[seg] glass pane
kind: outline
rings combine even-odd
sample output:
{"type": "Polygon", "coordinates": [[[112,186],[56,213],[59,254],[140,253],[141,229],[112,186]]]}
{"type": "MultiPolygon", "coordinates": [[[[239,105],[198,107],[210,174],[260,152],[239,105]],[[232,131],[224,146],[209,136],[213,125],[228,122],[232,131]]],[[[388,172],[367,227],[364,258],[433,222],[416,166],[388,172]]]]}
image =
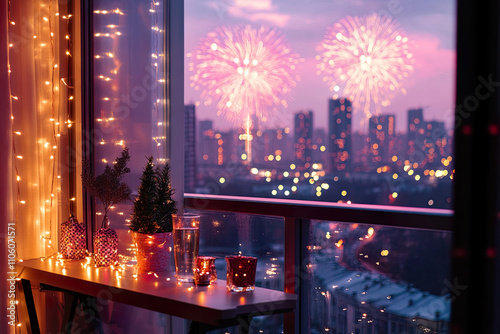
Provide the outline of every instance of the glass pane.
{"type": "Polygon", "coordinates": [[[394,228],[359,224],[349,224],[338,222],[313,221],[310,227],[309,242],[307,246],[308,262],[307,302],[310,307],[307,328],[310,333],[448,333],[451,307],[451,301],[456,297],[453,283],[450,279],[450,261],[451,233],[394,228]]]}
{"type": "Polygon", "coordinates": [[[205,1],[185,0],[185,104],[190,116],[186,116],[186,125],[196,133],[196,153],[191,144],[185,154],[193,163],[186,162],[187,192],[310,200],[439,208],[451,208],[451,188],[453,173],[452,147],[454,120],[455,32],[455,1],[376,1],[338,2],[317,0],[311,1],[205,1]]]}
{"type": "MultiPolygon", "coordinates": [[[[146,156],[153,156],[155,164],[165,162],[166,155],[165,146],[166,139],[165,76],[165,41],[164,1],[130,0],[121,0],[113,1],[95,0],[93,20],[94,26],[94,98],[95,118],[94,129],[96,173],[101,173],[106,164],[111,165],[125,147],[129,149],[131,159],[128,166],[132,170],[124,179],[133,192],[132,197],[137,194],[141,175],[147,161],[146,156]]],[[[129,247],[128,227],[126,225],[132,211],[132,202],[113,204],[109,214],[111,227],[119,230],[120,244],[120,254],[126,254],[129,247]]],[[[99,225],[104,213],[102,204],[97,200],[96,213],[96,221],[99,225]]]]}
{"type": "MultiPolygon", "coordinates": [[[[201,214],[200,233],[200,255],[212,256],[216,257],[215,263],[219,280],[226,280],[226,269],[225,256],[240,254],[258,257],[255,286],[284,291],[284,219],[275,217],[208,211],[189,210],[185,211],[201,214]]],[[[283,327],[283,319],[281,315],[267,316],[254,317],[251,324],[251,332],[260,333],[282,333],[283,327]]],[[[209,333],[237,333],[237,327],[211,332],[209,333]]]]}

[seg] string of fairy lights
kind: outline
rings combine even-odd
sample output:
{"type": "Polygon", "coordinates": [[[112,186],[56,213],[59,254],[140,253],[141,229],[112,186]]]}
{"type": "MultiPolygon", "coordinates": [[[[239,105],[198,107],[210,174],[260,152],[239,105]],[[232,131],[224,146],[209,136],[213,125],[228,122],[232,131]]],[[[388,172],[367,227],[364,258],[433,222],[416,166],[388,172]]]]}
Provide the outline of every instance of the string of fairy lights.
{"type": "MultiPolygon", "coordinates": [[[[144,80],[139,83],[143,86],[133,86],[126,95],[126,85],[122,85],[120,79],[120,70],[124,63],[121,59],[120,46],[120,39],[128,34],[121,29],[123,20],[120,18],[127,16],[126,10],[121,8],[100,8],[93,11],[95,17],[93,34],[95,41],[94,61],[96,74],[94,78],[94,84],[100,89],[96,89],[96,127],[103,131],[95,131],[98,135],[97,141],[99,145],[98,152],[98,161],[105,165],[113,159],[108,156],[116,146],[125,147],[128,139],[123,137],[123,131],[116,131],[112,129],[121,129],[126,125],[123,118],[130,113],[114,112],[122,107],[127,108],[141,102],[143,98],[136,98],[139,94],[149,95],[151,110],[151,131],[153,152],[158,163],[165,163],[164,145],[166,141],[164,107],[166,102],[164,90],[165,79],[164,75],[165,69],[164,36],[162,2],[152,1],[149,6],[149,10],[151,25],[151,58],[150,67],[147,71],[151,77],[152,84],[144,84],[144,80]]],[[[124,216],[124,212],[116,212],[120,216],[124,216]]],[[[102,215],[102,212],[96,212],[96,216],[102,215]]],[[[113,206],[109,209],[113,211],[117,208],[113,206]]],[[[129,219],[125,219],[125,223],[129,223],[129,219]]]]}
{"type": "MultiPolygon", "coordinates": [[[[115,106],[123,100],[123,93],[118,86],[118,80],[119,70],[122,64],[118,50],[118,38],[122,37],[124,33],[118,30],[121,26],[117,21],[110,24],[100,24],[99,22],[95,28],[100,30],[93,33],[95,38],[99,39],[99,43],[105,48],[110,44],[107,50],[101,50],[94,55],[94,61],[103,61],[96,67],[99,72],[95,78],[97,83],[106,87],[102,92],[109,92],[112,94],[102,93],[106,96],[99,97],[103,107],[97,108],[100,114],[96,119],[97,124],[104,128],[110,126],[111,122],[115,122],[121,119],[114,114],[115,106]],[[112,63],[112,68],[106,66],[110,60],[112,63]]],[[[164,31],[161,27],[163,24],[163,20],[160,2],[154,1],[150,5],[152,40],[151,64],[155,84],[151,89],[152,115],[152,138],[156,149],[157,161],[164,161],[163,154],[163,145],[166,140],[164,129],[165,124],[162,107],[165,103],[162,84],[166,83],[163,75],[164,71],[163,35],[164,31]]],[[[119,17],[127,15],[121,8],[114,9],[97,9],[93,11],[94,15],[103,16],[119,17]]],[[[115,139],[104,138],[104,135],[99,138],[98,143],[103,146],[109,144],[117,146],[125,147],[125,140],[122,138],[115,139]]],[[[100,161],[105,164],[110,160],[103,156],[100,161]]],[[[132,99],[134,98],[132,89],[132,99]]]]}
{"type": "MultiPolygon", "coordinates": [[[[48,158],[50,162],[49,193],[43,200],[44,208],[39,211],[49,213],[56,212],[61,189],[61,178],[58,167],[61,163],[59,156],[61,135],[75,124],[71,116],[72,105],[74,101],[73,88],[70,77],[62,77],[60,70],[61,64],[57,64],[57,51],[68,59],[68,65],[72,56],[70,28],[70,22],[73,16],[71,13],[59,13],[56,2],[50,0],[40,4],[40,13],[38,22],[40,29],[32,36],[37,47],[46,52],[46,58],[50,60],[44,64],[47,77],[41,79],[44,87],[49,93],[41,98],[40,109],[47,112],[49,120],[43,124],[49,124],[51,131],[51,139],[40,138],[36,140],[41,148],[53,150],[48,158]],[[63,86],[67,91],[66,104],[59,102],[63,86]],[[62,33],[62,28],[58,29],[63,22],[67,25],[66,29],[67,33],[62,33]]],[[[152,40],[151,66],[154,70],[153,79],[156,83],[151,91],[152,107],[152,138],[156,148],[157,160],[161,162],[164,158],[162,145],[166,140],[164,133],[164,115],[162,106],[165,102],[162,84],[165,84],[164,71],[164,51],[163,38],[164,30],[160,27],[164,25],[160,2],[153,1],[150,5],[152,40]]],[[[107,66],[100,67],[109,71],[96,74],[95,81],[100,80],[109,86],[107,92],[117,92],[110,96],[103,96],[100,100],[112,102],[118,100],[118,73],[120,66],[117,38],[124,35],[119,29],[119,24],[108,24],[105,31],[94,32],[94,38],[109,38],[112,44],[111,50],[94,54],[94,60],[107,59],[112,61],[112,69],[107,66]]],[[[43,244],[42,259],[59,258],[56,245],[52,243],[53,225],[56,220],[50,213],[47,217],[47,223],[41,234],[43,244]],[[46,248],[50,248],[53,253],[47,253],[46,248]]],[[[23,178],[19,166],[23,159],[16,144],[16,138],[13,138],[13,150],[17,160],[14,167],[18,182],[17,187],[17,205],[28,204],[23,197],[24,190],[20,182],[23,178]]],[[[100,117],[95,118],[97,123],[112,122],[117,119],[113,113],[113,106],[109,104],[102,107],[100,117]]],[[[107,15],[122,16],[127,14],[121,9],[98,9],[93,11],[94,15],[107,15]]],[[[13,128],[22,126],[14,121],[16,113],[20,112],[13,106],[11,115],[13,128]]],[[[115,146],[125,146],[125,141],[121,139],[108,141],[115,146]]],[[[25,140],[21,131],[14,131],[13,136],[19,137],[18,142],[25,140]]],[[[9,21],[15,27],[15,23],[11,18],[11,0],[9,0],[9,21]]],[[[108,144],[107,138],[101,138],[99,144],[103,145],[108,144]]],[[[12,100],[19,101],[18,97],[12,94],[12,100]]],[[[21,211],[16,207],[16,215],[21,211]]],[[[70,201],[77,201],[73,196],[70,201]]],[[[12,78],[16,76],[10,76],[12,88],[12,78]]],[[[101,161],[107,163],[106,158],[101,161]]],[[[11,42],[10,47],[15,47],[11,42]]],[[[9,63],[9,74],[11,68],[9,63]]],[[[16,221],[20,219],[16,216],[16,221]]]]}
{"type": "MultiPolygon", "coordinates": [[[[94,53],[94,60],[95,68],[97,73],[94,82],[96,86],[102,85],[103,89],[96,89],[96,112],[99,116],[95,120],[99,126],[103,128],[110,127],[116,122],[117,118],[115,117],[113,105],[118,101],[118,76],[121,63],[117,54],[119,41],[117,40],[124,35],[119,29],[119,18],[126,14],[121,10],[118,8],[114,9],[93,10],[94,16],[103,16],[111,17],[112,22],[104,26],[104,31],[94,31],[94,40],[99,44],[110,44],[109,49],[104,52],[94,53]],[[111,66],[106,67],[110,61],[111,66]]],[[[112,141],[108,141],[102,135],[98,142],[101,146],[110,143],[116,146],[120,146],[125,147],[125,142],[123,139],[112,141]]],[[[104,156],[100,161],[105,164],[109,162],[104,156]]],[[[98,215],[102,213],[97,212],[98,215]]]]}
{"type": "MultiPolygon", "coordinates": [[[[15,215],[15,221],[17,224],[18,218],[19,208],[19,204],[25,204],[25,201],[21,200],[21,194],[20,183],[21,179],[17,163],[17,159],[22,159],[22,156],[16,154],[16,149],[15,140],[16,135],[19,136],[22,134],[20,131],[13,131],[12,136],[12,149],[14,158],[14,162],[13,166],[16,178],[17,183],[16,190],[16,202],[15,215]]],[[[19,100],[18,96],[12,94],[12,73],[10,61],[10,56],[9,58],[8,66],[9,84],[10,95],[11,101],[11,124],[13,130],[14,128],[14,110],[15,102],[19,100]]],[[[8,3],[8,10],[9,34],[12,32],[12,27],[16,25],[15,21],[12,20],[11,13],[11,1],[9,0],[8,3]]],[[[9,51],[15,46],[9,39],[9,51]]]]}
{"type": "MultiPolygon", "coordinates": [[[[15,175],[15,225],[21,222],[29,224],[25,230],[34,230],[40,233],[41,244],[34,243],[35,247],[29,250],[43,255],[49,253],[53,254],[57,252],[57,242],[53,242],[53,234],[57,235],[57,223],[61,215],[61,147],[61,138],[75,122],[70,118],[73,98],[70,78],[62,77],[61,72],[66,71],[70,74],[71,41],[70,28],[72,15],[69,6],[65,7],[68,12],[62,15],[57,0],[40,1],[35,4],[33,20],[27,29],[26,24],[29,20],[29,15],[23,16],[26,3],[8,0],[8,37],[9,54],[8,67],[11,113],[13,168],[15,175]],[[30,71],[16,71],[22,62],[21,57],[31,51],[34,62],[32,76],[34,78],[31,87],[25,80],[25,73],[30,71]],[[60,41],[59,36],[65,36],[65,47],[60,41]],[[31,88],[29,94],[25,93],[26,86],[31,88]],[[30,146],[35,141],[36,147],[30,146]],[[36,245],[41,246],[37,251],[36,245]],[[64,29],[68,34],[63,34],[64,29]]],[[[17,249],[18,261],[23,262],[17,249]]],[[[21,323],[16,319],[17,327],[21,327],[21,323]]]]}
{"type": "Polygon", "coordinates": [[[151,27],[152,31],[153,46],[152,61],[153,68],[155,71],[155,82],[157,82],[157,87],[154,89],[152,98],[153,104],[153,120],[152,124],[156,126],[156,128],[153,132],[153,140],[156,145],[156,149],[157,161],[163,163],[167,160],[164,158],[162,143],[166,142],[165,128],[164,127],[165,123],[163,109],[161,106],[165,104],[163,84],[165,83],[165,79],[162,74],[166,72],[164,70],[161,66],[165,64],[164,53],[161,51],[164,50],[162,41],[164,40],[163,36],[164,30],[160,28],[163,22],[161,13],[160,2],[152,1],[150,10],[149,10],[152,15],[153,26],[151,27]]]}
{"type": "MultiPolygon", "coordinates": [[[[60,66],[58,60],[65,64],[69,63],[58,55],[57,50],[63,47],[58,42],[60,27],[65,25],[68,30],[71,13],[60,15],[57,1],[48,0],[37,3],[38,9],[34,16],[33,31],[33,36],[27,36],[25,31],[13,19],[13,6],[20,6],[14,10],[20,13],[21,2],[8,2],[9,39],[10,59],[15,59],[18,48],[29,47],[29,39],[33,38],[33,53],[35,61],[35,75],[34,96],[36,112],[35,120],[30,120],[31,126],[37,127],[35,133],[39,136],[36,140],[37,146],[34,152],[27,152],[27,144],[34,134],[23,120],[23,105],[15,91],[20,86],[22,73],[18,76],[9,59],[8,69],[11,94],[11,116],[13,135],[14,172],[17,183],[15,215],[16,223],[21,219],[20,215],[30,210],[39,210],[34,215],[41,231],[40,237],[43,241],[43,252],[47,249],[54,250],[52,242],[52,233],[55,232],[54,226],[59,217],[59,203],[61,188],[61,178],[59,174],[61,162],[60,157],[60,140],[65,131],[64,123],[68,129],[74,123],[69,117],[70,113],[71,87],[67,83],[68,79],[60,78],[60,66]],[[59,100],[61,96],[60,87],[60,81],[68,90],[68,106],[61,105],[59,100]],[[37,187],[39,192],[38,203],[28,203],[29,193],[29,187],[37,187]],[[37,177],[41,180],[31,183],[22,181],[37,177]],[[66,120],[61,117],[63,108],[67,108],[66,120]],[[20,211],[20,205],[26,205],[24,210],[20,211]],[[37,159],[35,164],[33,158],[37,159]],[[49,176],[46,180],[45,175],[49,176]]],[[[71,57],[70,47],[70,34],[66,35],[67,44],[66,57],[71,57]]]]}

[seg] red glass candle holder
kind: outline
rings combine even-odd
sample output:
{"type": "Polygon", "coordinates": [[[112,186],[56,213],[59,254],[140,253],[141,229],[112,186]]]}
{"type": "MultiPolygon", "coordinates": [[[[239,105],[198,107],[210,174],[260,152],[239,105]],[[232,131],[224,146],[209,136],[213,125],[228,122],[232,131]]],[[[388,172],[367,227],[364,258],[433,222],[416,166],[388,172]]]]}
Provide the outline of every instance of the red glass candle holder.
{"type": "Polygon", "coordinates": [[[215,263],[215,257],[207,256],[198,256],[196,262],[196,266],[193,270],[194,274],[194,278],[195,284],[200,285],[207,285],[217,280],[217,277],[215,263]]]}
{"type": "Polygon", "coordinates": [[[87,254],[86,227],[85,223],[81,223],[74,217],[70,217],[67,222],[63,223],[61,227],[61,249],[60,253],[64,259],[83,259],[87,254]]]}
{"type": "Polygon", "coordinates": [[[238,256],[227,256],[225,257],[227,268],[227,287],[228,291],[240,292],[249,291],[253,291],[255,287],[255,278],[257,262],[257,258],[248,256],[236,255],[238,256]]]}
{"type": "Polygon", "coordinates": [[[96,266],[105,266],[114,265],[118,260],[118,236],[115,230],[110,228],[101,228],[95,233],[94,240],[94,260],[96,266]]]}

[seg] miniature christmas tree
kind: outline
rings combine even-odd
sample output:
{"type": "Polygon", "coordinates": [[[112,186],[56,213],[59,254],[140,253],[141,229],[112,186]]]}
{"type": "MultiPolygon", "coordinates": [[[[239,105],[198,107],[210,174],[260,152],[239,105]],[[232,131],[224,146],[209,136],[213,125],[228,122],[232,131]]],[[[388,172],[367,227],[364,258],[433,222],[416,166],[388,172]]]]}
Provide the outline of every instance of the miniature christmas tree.
{"type": "Polygon", "coordinates": [[[172,198],[173,192],[170,181],[170,166],[167,162],[163,168],[155,168],[153,162],[153,156],[147,158],[147,163],[141,177],[141,183],[139,189],[139,195],[134,203],[133,212],[130,229],[135,232],[146,234],[151,234],[168,232],[172,232],[172,214],[176,213],[176,203],[172,198]]]}
{"type": "Polygon", "coordinates": [[[147,158],[148,160],[142,175],[139,190],[139,195],[134,202],[133,211],[133,216],[132,216],[130,229],[135,232],[143,233],[147,234],[152,233],[156,230],[155,217],[156,184],[153,160],[153,156],[147,158]]]}
{"type": "Polygon", "coordinates": [[[161,169],[158,165],[156,172],[157,182],[156,215],[156,220],[159,227],[159,232],[172,232],[173,228],[172,219],[172,214],[175,214],[177,212],[176,203],[172,198],[174,191],[171,186],[170,175],[170,165],[168,162],[161,169]]]}
{"type": "Polygon", "coordinates": [[[84,167],[82,174],[82,183],[84,187],[90,195],[100,200],[104,208],[104,216],[100,227],[105,228],[108,220],[108,212],[112,206],[130,199],[131,190],[127,184],[122,182],[123,176],[131,171],[127,166],[127,162],[131,159],[127,147],[121,153],[121,157],[118,157],[114,162],[111,168],[107,163],[102,174],[96,176],[89,161],[85,159],[83,163],[84,167]]]}

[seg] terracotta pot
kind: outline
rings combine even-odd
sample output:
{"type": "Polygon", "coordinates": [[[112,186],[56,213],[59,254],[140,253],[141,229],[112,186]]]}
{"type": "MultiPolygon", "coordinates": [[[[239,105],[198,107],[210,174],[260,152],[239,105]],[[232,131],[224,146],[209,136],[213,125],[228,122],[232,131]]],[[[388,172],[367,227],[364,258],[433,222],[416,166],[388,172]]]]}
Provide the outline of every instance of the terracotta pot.
{"type": "Polygon", "coordinates": [[[118,261],[118,236],[115,230],[110,228],[101,228],[95,233],[94,238],[94,264],[97,266],[108,266],[114,264],[118,261]]]}
{"type": "Polygon", "coordinates": [[[172,232],[165,233],[147,234],[132,232],[134,242],[137,248],[136,255],[138,267],[140,271],[150,272],[156,272],[167,271],[169,267],[173,241],[172,232]]]}

